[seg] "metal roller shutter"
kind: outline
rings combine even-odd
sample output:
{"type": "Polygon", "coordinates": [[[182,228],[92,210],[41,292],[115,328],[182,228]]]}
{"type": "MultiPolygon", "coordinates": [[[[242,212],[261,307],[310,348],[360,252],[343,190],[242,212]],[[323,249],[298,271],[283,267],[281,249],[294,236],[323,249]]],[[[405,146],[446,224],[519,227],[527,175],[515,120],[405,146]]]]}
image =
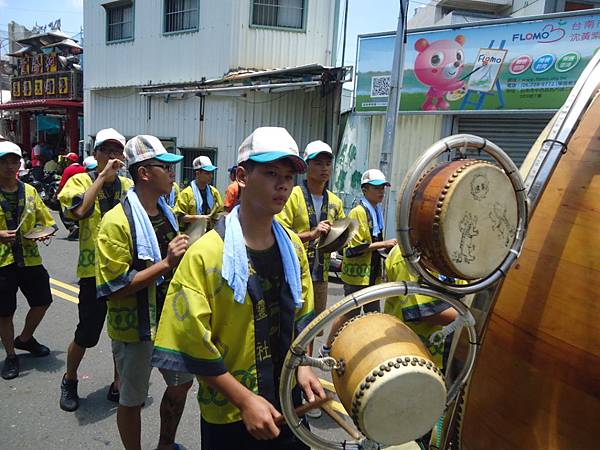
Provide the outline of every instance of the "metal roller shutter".
{"type": "Polygon", "coordinates": [[[455,122],[455,133],[464,133],[477,135],[487,139],[493,142],[505,151],[513,160],[517,166],[521,165],[531,147],[551,119],[551,115],[541,115],[532,116],[523,115],[511,118],[504,116],[489,116],[483,115],[478,117],[470,116],[458,116],[455,122]]]}

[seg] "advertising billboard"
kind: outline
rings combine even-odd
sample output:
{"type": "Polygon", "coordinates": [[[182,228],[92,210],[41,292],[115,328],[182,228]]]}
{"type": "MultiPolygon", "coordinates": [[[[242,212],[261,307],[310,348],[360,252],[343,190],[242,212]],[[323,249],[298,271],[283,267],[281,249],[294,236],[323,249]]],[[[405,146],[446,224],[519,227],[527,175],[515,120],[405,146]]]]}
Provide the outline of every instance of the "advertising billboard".
{"type": "MultiPolygon", "coordinates": [[[[560,107],[586,65],[600,45],[600,12],[596,14],[563,15],[519,21],[497,23],[489,22],[483,25],[409,32],[405,52],[404,75],[399,111],[432,112],[479,110],[495,111],[510,110],[552,110],[560,107]]],[[[394,46],[394,34],[359,36],[356,75],[355,107],[357,112],[374,113],[386,111],[394,46]]]]}

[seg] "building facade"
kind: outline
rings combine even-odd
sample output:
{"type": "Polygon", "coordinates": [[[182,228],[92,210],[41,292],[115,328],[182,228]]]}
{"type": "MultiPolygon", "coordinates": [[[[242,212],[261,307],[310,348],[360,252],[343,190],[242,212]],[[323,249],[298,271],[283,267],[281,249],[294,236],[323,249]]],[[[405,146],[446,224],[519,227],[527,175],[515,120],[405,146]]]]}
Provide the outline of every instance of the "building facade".
{"type": "Polygon", "coordinates": [[[182,153],[185,157],[179,181],[187,181],[191,175],[191,162],[197,155],[208,155],[222,170],[217,172],[216,186],[223,190],[228,181],[225,169],[235,163],[237,148],[245,136],[258,126],[285,126],[301,147],[316,139],[324,139],[335,145],[342,79],[344,72],[327,69],[334,55],[332,45],[337,25],[338,1],[306,0],[289,0],[274,2],[259,0],[135,0],[109,2],[97,0],[84,3],[85,48],[86,56],[84,93],[85,134],[89,144],[99,129],[112,126],[128,137],[138,134],[153,134],[160,138],[170,151],[182,153]]]}

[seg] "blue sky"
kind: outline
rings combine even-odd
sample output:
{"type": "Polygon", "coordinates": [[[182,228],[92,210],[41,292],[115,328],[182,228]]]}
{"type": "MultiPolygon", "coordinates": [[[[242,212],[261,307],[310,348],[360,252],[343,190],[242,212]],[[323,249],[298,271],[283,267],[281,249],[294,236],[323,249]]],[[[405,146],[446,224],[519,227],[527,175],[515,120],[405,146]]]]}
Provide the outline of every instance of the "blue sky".
{"type": "MultiPolygon", "coordinates": [[[[83,0],[0,0],[0,37],[6,37],[7,25],[9,21],[13,20],[29,28],[37,22],[40,26],[60,18],[63,31],[70,35],[78,33],[83,23],[83,0]]],[[[357,35],[360,34],[396,30],[399,7],[399,0],[349,0],[349,7],[345,64],[354,64],[356,55],[356,43],[357,35]]],[[[414,12],[414,7],[423,5],[428,0],[412,0],[409,9],[409,16],[414,12]]],[[[338,54],[341,60],[341,38],[340,38],[338,54]]]]}
{"type": "Polygon", "coordinates": [[[73,35],[79,32],[83,22],[83,0],[0,0],[0,29],[3,33],[7,31],[7,24],[12,20],[30,28],[36,23],[40,25],[46,24],[57,19],[61,19],[62,30],[69,35],[73,35]]]}

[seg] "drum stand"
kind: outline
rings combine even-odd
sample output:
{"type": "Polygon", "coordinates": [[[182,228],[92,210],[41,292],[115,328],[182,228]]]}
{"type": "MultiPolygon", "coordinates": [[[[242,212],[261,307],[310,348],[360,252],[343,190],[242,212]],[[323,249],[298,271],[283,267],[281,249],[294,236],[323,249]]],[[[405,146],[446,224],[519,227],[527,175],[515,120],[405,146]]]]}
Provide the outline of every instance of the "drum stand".
{"type": "Polygon", "coordinates": [[[365,437],[359,440],[336,442],[324,439],[310,431],[302,422],[294,410],[291,394],[296,368],[303,365],[315,367],[330,372],[341,368],[342,363],[332,357],[320,358],[311,357],[307,352],[308,346],[328,323],[356,308],[385,298],[412,295],[423,295],[439,299],[454,308],[458,314],[457,319],[429,338],[432,342],[464,327],[468,336],[468,352],[465,363],[457,377],[447,389],[446,410],[453,403],[467,382],[473,368],[479,344],[473,314],[462,301],[462,296],[484,290],[502,278],[519,256],[524,241],[528,218],[528,203],[525,186],[517,168],[512,161],[501,149],[491,142],[473,135],[461,134],[443,139],[430,147],[411,169],[403,184],[399,201],[398,227],[399,243],[410,270],[419,277],[419,282],[400,281],[369,287],[344,298],[339,302],[323,312],[304,329],[293,342],[286,356],[282,371],[279,391],[283,416],[296,436],[311,447],[329,449],[377,449],[381,446],[365,437]],[[414,247],[410,238],[410,215],[413,193],[421,175],[427,171],[435,159],[454,150],[460,152],[461,157],[466,158],[466,151],[484,151],[497,161],[512,184],[517,202],[517,225],[513,243],[499,267],[486,277],[462,285],[451,281],[438,279],[421,261],[419,250],[414,247]]]}

